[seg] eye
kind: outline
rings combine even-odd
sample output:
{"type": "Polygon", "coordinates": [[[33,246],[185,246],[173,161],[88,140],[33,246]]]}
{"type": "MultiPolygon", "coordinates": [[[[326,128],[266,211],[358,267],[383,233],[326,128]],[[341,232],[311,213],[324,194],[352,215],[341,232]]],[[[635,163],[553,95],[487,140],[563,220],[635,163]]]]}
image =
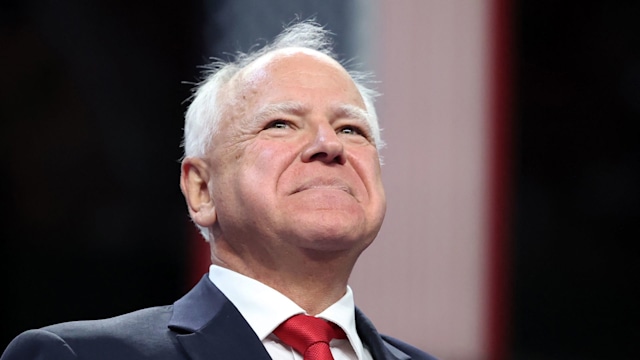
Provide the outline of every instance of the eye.
{"type": "Polygon", "coordinates": [[[366,135],[364,131],[360,128],[356,126],[347,125],[349,126],[344,126],[338,129],[338,132],[342,134],[351,135],[361,135],[366,137],[366,135]]]}
{"type": "Polygon", "coordinates": [[[264,128],[267,129],[273,128],[276,129],[285,129],[290,126],[289,125],[285,120],[277,119],[279,120],[274,120],[268,123],[266,127],[264,128]]]}

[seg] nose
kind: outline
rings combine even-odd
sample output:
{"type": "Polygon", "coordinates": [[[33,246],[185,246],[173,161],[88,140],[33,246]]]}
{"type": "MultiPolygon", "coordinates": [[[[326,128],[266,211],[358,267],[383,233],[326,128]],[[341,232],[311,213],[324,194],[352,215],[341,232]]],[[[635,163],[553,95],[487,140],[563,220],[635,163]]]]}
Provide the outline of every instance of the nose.
{"type": "Polygon", "coordinates": [[[302,158],[303,162],[321,161],[328,164],[333,163],[344,164],[345,162],[344,146],[332,126],[328,124],[321,124],[314,129],[315,132],[312,139],[302,152],[302,158]]]}

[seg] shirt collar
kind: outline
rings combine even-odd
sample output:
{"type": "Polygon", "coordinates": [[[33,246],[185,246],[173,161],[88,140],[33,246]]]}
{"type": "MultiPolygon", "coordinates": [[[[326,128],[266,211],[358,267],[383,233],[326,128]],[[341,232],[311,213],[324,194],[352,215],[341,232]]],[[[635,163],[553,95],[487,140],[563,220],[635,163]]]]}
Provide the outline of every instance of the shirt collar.
{"type": "MultiPolygon", "coordinates": [[[[306,312],[302,308],[278,291],[256,280],[233,271],[216,265],[210,265],[209,278],[220,291],[232,302],[262,342],[280,325],[280,324],[291,316],[306,312]]],[[[359,359],[363,358],[364,349],[356,330],[355,317],[355,307],[352,289],[347,286],[345,295],[335,303],[316,316],[331,321],[341,327],[345,332],[350,343],[359,359]]]]}

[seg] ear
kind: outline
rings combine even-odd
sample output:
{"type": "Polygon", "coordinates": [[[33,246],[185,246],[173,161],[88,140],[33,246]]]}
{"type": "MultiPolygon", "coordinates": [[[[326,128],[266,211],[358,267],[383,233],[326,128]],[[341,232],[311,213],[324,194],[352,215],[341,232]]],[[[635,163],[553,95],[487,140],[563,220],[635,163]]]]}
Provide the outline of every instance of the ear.
{"type": "Polygon", "coordinates": [[[213,199],[211,196],[209,180],[210,180],[210,170],[205,160],[198,158],[185,158],[182,163],[181,168],[180,186],[187,203],[192,220],[197,224],[203,227],[210,227],[215,223],[217,218],[213,199]]]}

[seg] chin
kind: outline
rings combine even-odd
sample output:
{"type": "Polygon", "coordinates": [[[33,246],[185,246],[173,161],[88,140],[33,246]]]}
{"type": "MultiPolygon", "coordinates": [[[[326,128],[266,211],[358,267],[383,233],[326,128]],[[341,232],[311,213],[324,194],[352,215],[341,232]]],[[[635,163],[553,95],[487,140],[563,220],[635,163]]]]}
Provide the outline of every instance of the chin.
{"type": "Polygon", "coordinates": [[[341,251],[354,249],[364,249],[371,243],[376,234],[379,227],[374,229],[371,225],[366,214],[360,206],[346,206],[332,209],[301,209],[289,212],[287,216],[280,219],[281,230],[287,229],[283,233],[287,234],[291,240],[305,247],[328,251],[341,251]]]}
{"type": "Polygon", "coordinates": [[[338,226],[334,223],[321,226],[317,223],[304,228],[303,231],[297,232],[294,237],[299,246],[312,250],[325,251],[354,251],[361,252],[374,240],[361,231],[354,231],[354,227],[346,228],[338,226]]]}
{"type": "Polygon", "coordinates": [[[315,239],[311,241],[304,241],[298,244],[299,247],[306,250],[307,254],[311,257],[321,258],[326,260],[329,259],[340,259],[338,258],[347,259],[356,259],[368,246],[370,242],[365,243],[362,241],[354,242],[335,239],[315,239]]]}

